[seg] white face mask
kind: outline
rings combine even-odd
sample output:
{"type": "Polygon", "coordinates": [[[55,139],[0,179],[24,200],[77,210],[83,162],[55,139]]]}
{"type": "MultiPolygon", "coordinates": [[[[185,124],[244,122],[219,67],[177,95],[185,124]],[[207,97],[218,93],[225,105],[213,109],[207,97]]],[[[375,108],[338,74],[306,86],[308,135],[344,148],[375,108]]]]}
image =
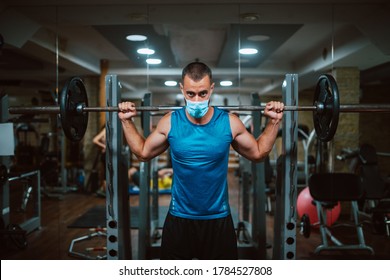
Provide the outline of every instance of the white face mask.
{"type": "Polygon", "coordinates": [[[207,112],[209,108],[209,100],[206,100],[198,102],[193,102],[187,99],[186,100],[186,109],[187,111],[192,117],[196,118],[200,118],[204,116],[207,112]]]}

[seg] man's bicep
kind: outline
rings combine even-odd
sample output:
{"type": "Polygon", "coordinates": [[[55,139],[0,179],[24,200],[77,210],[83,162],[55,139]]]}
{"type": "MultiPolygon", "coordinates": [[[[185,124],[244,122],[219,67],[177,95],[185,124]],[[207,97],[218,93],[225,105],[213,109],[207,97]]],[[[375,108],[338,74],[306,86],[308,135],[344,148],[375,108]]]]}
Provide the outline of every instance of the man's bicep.
{"type": "Polygon", "coordinates": [[[153,158],[154,157],[160,154],[166,150],[168,148],[169,144],[167,138],[168,129],[167,126],[167,119],[165,119],[160,121],[155,130],[147,137],[144,148],[148,151],[148,154],[151,154],[153,158]]]}

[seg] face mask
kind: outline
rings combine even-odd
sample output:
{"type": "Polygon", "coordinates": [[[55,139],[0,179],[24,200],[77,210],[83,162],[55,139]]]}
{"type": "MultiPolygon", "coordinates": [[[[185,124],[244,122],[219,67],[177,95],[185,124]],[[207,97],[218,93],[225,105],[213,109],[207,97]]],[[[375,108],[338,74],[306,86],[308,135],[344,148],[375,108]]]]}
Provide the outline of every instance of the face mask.
{"type": "Polygon", "coordinates": [[[209,100],[202,101],[198,102],[193,102],[186,99],[186,108],[187,112],[193,117],[196,118],[200,118],[204,116],[207,112],[209,108],[209,100]]]}

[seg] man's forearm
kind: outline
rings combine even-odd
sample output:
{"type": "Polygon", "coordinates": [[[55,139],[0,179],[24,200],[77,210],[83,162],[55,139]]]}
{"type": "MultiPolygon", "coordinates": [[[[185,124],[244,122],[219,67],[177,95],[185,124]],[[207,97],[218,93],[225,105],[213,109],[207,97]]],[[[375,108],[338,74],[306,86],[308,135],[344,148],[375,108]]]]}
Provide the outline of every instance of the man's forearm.
{"type": "Polygon", "coordinates": [[[122,126],[125,138],[128,144],[131,151],[138,157],[142,157],[142,152],[145,141],[144,137],[139,133],[134,123],[130,120],[122,120],[122,126]]]}
{"type": "Polygon", "coordinates": [[[259,137],[257,140],[259,146],[259,150],[265,153],[266,157],[271,151],[274,145],[279,131],[280,125],[280,120],[279,122],[273,123],[274,122],[269,122],[266,126],[263,132],[259,137]]]}

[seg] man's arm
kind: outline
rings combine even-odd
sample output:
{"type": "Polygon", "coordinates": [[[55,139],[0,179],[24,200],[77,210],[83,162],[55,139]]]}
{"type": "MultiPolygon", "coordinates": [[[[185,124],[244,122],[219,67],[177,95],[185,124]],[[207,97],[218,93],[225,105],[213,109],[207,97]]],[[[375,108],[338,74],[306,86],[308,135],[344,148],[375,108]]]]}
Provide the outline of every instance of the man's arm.
{"type": "Polygon", "coordinates": [[[271,151],[275,142],[279,129],[283,115],[283,110],[284,106],[283,103],[277,102],[268,102],[264,111],[264,115],[270,118],[270,119],[261,135],[256,139],[247,130],[239,118],[233,115],[230,115],[230,121],[234,140],[232,143],[233,148],[240,154],[251,161],[259,162],[265,159],[271,151]]]}
{"type": "Polygon", "coordinates": [[[148,161],[165,151],[169,145],[167,140],[167,136],[170,129],[170,112],[162,118],[157,125],[156,129],[145,139],[138,131],[135,125],[131,119],[136,115],[136,111],[134,103],[128,102],[124,102],[119,104],[118,103],[119,111],[118,116],[122,122],[122,126],[125,137],[128,144],[132,152],[136,155],[139,160],[144,161],[148,161]]]}

